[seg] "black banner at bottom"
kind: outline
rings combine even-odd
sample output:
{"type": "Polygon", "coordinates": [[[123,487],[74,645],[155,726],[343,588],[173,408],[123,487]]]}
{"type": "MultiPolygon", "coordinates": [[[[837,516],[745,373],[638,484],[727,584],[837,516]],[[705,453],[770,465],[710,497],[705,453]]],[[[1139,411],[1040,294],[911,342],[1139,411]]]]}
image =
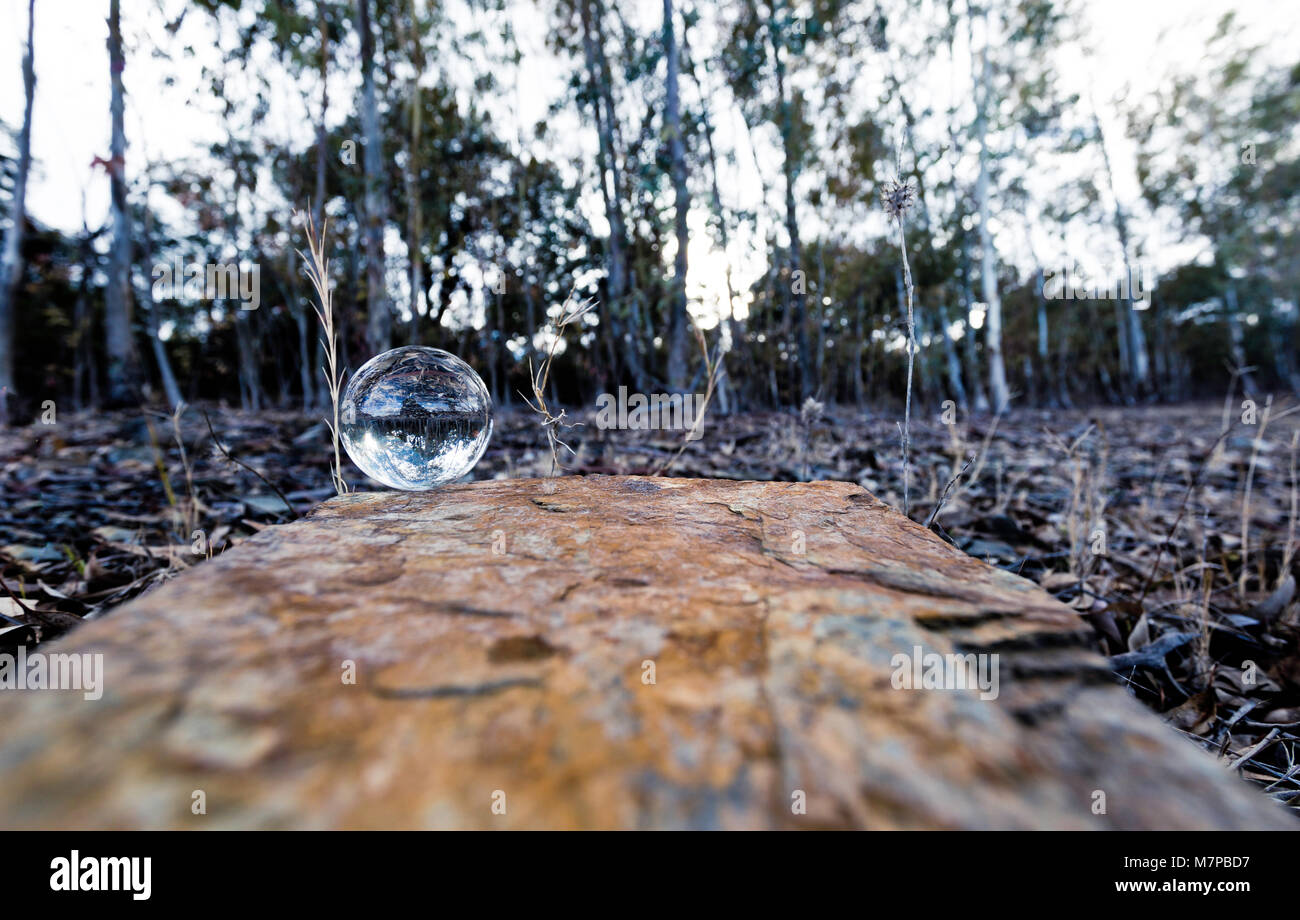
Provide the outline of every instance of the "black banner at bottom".
{"type": "Polygon", "coordinates": [[[332,910],[388,904],[464,910],[466,897],[490,909],[517,904],[535,909],[558,897],[565,908],[668,910],[680,905],[734,907],[748,903],[770,907],[775,900],[840,897],[862,905],[940,907],[978,897],[985,905],[1037,907],[1099,903],[1183,906],[1194,900],[1228,909],[1293,893],[1291,837],[1276,833],[1157,833],[1141,834],[1015,833],[702,834],[696,833],[530,833],[242,832],[191,833],[65,832],[6,833],[9,903],[78,907],[200,907],[213,910],[274,905],[332,910]]]}

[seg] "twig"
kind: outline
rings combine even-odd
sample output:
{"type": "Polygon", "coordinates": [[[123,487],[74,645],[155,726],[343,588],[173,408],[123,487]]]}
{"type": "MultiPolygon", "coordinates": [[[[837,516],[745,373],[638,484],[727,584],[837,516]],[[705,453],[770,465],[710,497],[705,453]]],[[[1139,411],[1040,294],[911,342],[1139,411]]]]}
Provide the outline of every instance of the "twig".
{"type": "Polygon", "coordinates": [[[1265,737],[1242,753],[1230,766],[1229,770],[1238,770],[1272,744],[1277,739],[1281,729],[1274,727],[1265,737]]]}
{"type": "Polygon", "coordinates": [[[950,490],[970,466],[974,459],[974,455],[970,455],[966,460],[962,467],[948,482],[943,490],[935,507],[927,519],[924,526],[928,529],[934,524],[947,499],[950,490]]]}
{"type": "MultiPolygon", "coordinates": [[[[54,623],[35,607],[28,607],[13,591],[4,579],[0,577],[0,585],[5,592],[24,613],[35,618],[47,627],[56,628],[56,624],[54,623]]],[[[25,624],[4,615],[4,619],[20,626],[29,626],[32,624],[25,624]]]]}
{"type": "MultiPolygon", "coordinates": [[[[35,608],[29,608],[21,599],[17,597],[4,579],[0,577],[0,585],[6,593],[23,612],[29,615],[37,614],[35,608]]],[[[5,618],[19,625],[27,625],[22,624],[17,621],[5,616],[5,618]]]]}
{"type": "Polygon", "coordinates": [[[202,410],[208,430],[216,447],[225,458],[251,473],[255,476],[278,496],[292,515],[297,518],[297,513],[293,505],[279,488],[269,481],[259,472],[251,466],[234,457],[224,446],[216,434],[206,410],[202,410]]]}

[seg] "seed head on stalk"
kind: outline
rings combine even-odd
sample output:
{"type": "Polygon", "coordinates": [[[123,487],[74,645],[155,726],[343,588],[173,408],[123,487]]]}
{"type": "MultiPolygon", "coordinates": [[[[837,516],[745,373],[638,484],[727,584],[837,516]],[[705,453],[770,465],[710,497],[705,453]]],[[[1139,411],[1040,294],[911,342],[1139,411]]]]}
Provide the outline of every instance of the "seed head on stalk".
{"type": "Polygon", "coordinates": [[[882,191],[882,202],[887,213],[895,222],[900,222],[915,203],[915,189],[910,178],[900,180],[896,178],[888,182],[882,191]]]}
{"type": "Polygon", "coordinates": [[[901,144],[896,155],[897,177],[887,183],[882,192],[882,203],[887,213],[897,228],[906,298],[907,343],[907,383],[904,418],[901,427],[903,474],[903,508],[905,516],[910,514],[910,425],[911,397],[915,348],[914,318],[913,313],[914,287],[908,259],[904,228],[904,218],[916,200],[916,192],[910,178],[902,177],[901,144]]]}
{"type": "Polygon", "coordinates": [[[342,474],[339,423],[340,394],[342,386],[343,376],[338,365],[338,336],[333,309],[330,284],[329,261],[325,254],[327,219],[318,229],[310,213],[305,213],[301,219],[306,223],[308,253],[298,252],[304,260],[304,271],[316,292],[319,303],[313,306],[323,334],[321,342],[327,362],[323,368],[332,405],[333,421],[325,420],[332,434],[334,456],[331,478],[338,495],[347,494],[349,488],[342,474]]]}

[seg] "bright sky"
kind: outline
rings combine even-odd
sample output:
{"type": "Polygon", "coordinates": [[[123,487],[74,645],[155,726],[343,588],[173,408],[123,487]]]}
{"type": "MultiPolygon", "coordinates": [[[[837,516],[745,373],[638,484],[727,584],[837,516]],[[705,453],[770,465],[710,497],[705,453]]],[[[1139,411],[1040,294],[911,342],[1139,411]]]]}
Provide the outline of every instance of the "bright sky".
{"type": "MultiPolygon", "coordinates": [[[[83,204],[89,225],[99,226],[108,210],[108,182],[102,170],[91,169],[92,159],[108,152],[107,0],[38,0],[36,31],[37,100],[33,136],[35,171],[28,193],[28,212],[39,221],[70,231],[81,226],[83,204]]],[[[1300,44],[1300,1],[1230,3],[1225,0],[1092,0],[1082,5],[1096,57],[1091,63],[1080,54],[1066,55],[1059,63],[1063,85],[1095,100],[1104,123],[1121,199],[1136,202],[1133,150],[1111,101],[1121,92],[1144,95],[1170,72],[1195,66],[1202,42],[1222,14],[1232,9],[1271,56],[1284,61],[1300,44]]],[[[223,130],[215,100],[203,88],[196,64],[178,52],[183,43],[212,47],[211,20],[192,9],[174,40],[159,29],[158,2],[123,2],[128,59],[125,77],[127,92],[128,175],[138,175],[145,159],[191,159],[223,130]],[[177,53],[175,62],[152,57],[150,35],[163,37],[177,53]]],[[[547,118],[547,104],[562,95],[566,74],[545,46],[550,13],[529,0],[515,0],[503,15],[511,17],[526,60],[515,90],[478,103],[493,110],[496,124],[531,123],[547,118]]],[[[730,264],[739,290],[764,274],[763,238],[772,215],[765,213],[757,228],[738,231],[730,253],[717,251],[703,230],[705,213],[691,214],[691,290],[703,313],[725,288],[724,273],[730,264]]],[[[720,148],[737,148],[736,166],[722,172],[723,197],[730,206],[761,207],[756,158],[770,178],[769,207],[780,202],[779,163],[771,149],[748,150],[747,131],[721,95],[710,102],[720,148]]],[[[15,127],[22,115],[21,55],[26,23],[26,0],[0,0],[0,16],[7,26],[0,38],[0,120],[15,127]]],[[[269,127],[278,136],[311,138],[300,93],[294,87],[278,87],[269,127]]],[[[1160,268],[1176,255],[1167,231],[1138,217],[1137,226],[1160,268]]],[[[626,17],[647,32],[658,29],[662,8],[658,0],[621,4],[626,17]]],[[[336,74],[330,89],[335,122],[341,118],[360,80],[353,74],[336,74]]],[[[571,116],[573,124],[552,124],[552,134],[594,153],[595,133],[571,116]]],[[[949,76],[938,60],[916,93],[946,98],[949,76]]],[[[857,234],[869,229],[859,217],[841,215],[832,231],[857,234]]],[[[470,65],[455,61],[446,65],[452,82],[466,86],[470,65]]],[[[587,208],[595,227],[604,228],[594,187],[587,208]]],[[[707,35],[702,31],[693,35],[695,56],[704,57],[707,35]]],[[[808,238],[821,229],[818,215],[805,213],[808,238]]],[[[868,214],[872,236],[884,233],[883,218],[868,214]]],[[[687,82],[683,90],[686,105],[695,102],[695,88],[687,82]]],[[[178,0],[160,0],[171,14],[178,0]]],[[[701,197],[708,187],[700,180],[694,190],[701,197]]]]}

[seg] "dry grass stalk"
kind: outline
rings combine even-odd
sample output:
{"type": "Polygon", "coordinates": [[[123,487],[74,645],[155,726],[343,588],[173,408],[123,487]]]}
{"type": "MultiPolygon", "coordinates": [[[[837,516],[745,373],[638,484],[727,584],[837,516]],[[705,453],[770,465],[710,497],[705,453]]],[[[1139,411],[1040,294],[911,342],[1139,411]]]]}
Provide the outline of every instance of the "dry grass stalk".
{"type": "Polygon", "coordinates": [[[1106,476],[1107,454],[1104,447],[1099,460],[1095,461],[1081,449],[1094,433],[1095,425],[1090,425],[1070,443],[1047,431],[1047,444],[1063,453],[1070,476],[1070,498],[1065,514],[1066,546],[1069,571],[1077,580],[1081,604],[1089,596],[1088,582],[1097,562],[1096,557],[1089,552],[1095,534],[1100,529],[1103,539],[1106,532],[1104,486],[1106,476]]]}
{"type": "MultiPolygon", "coordinates": [[[[991,444],[996,434],[1002,415],[996,412],[982,442],[978,453],[974,468],[965,482],[960,484],[953,497],[959,496],[978,483],[987,460],[991,444]]],[[[954,460],[954,471],[957,465],[954,460]]]]}
{"type": "Polygon", "coordinates": [[[1240,518],[1241,560],[1238,585],[1239,597],[1244,601],[1246,596],[1249,570],[1249,538],[1250,506],[1254,477],[1260,450],[1267,429],[1272,408],[1272,396],[1268,395],[1259,420],[1259,427],[1253,442],[1243,493],[1240,518]]]}
{"type": "Polygon", "coordinates": [[[800,411],[800,437],[799,441],[800,463],[800,481],[810,481],[811,475],[810,452],[811,454],[813,427],[824,417],[825,405],[814,397],[810,396],[805,399],[800,411]]]}
{"type": "Polygon", "coordinates": [[[1214,662],[1211,649],[1213,622],[1212,602],[1216,589],[1217,568],[1206,561],[1202,563],[1202,581],[1197,623],[1198,633],[1194,649],[1194,669],[1189,673],[1204,685],[1208,686],[1213,677],[1214,662]]]}
{"type": "Polygon", "coordinates": [[[681,444],[674,454],[653,471],[653,475],[663,475],[680,457],[691,440],[698,438],[708,407],[717,385],[722,367],[722,354],[720,349],[711,357],[704,334],[693,317],[688,313],[696,340],[700,348],[705,365],[706,385],[704,397],[692,426],[686,433],[681,444]]]}
{"type": "Polygon", "coordinates": [[[332,292],[329,281],[329,261],[325,254],[325,242],[328,220],[324,220],[318,234],[313,217],[309,214],[302,214],[307,226],[308,253],[297,250],[304,260],[304,271],[316,292],[320,304],[312,304],[323,333],[322,343],[326,356],[326,364],[323,368],[331,400],[333,420],[326,420],[332,435],[334,458],[330,477],[338,495],[347,494],[349,488],[342,474],[340,434],[340,395],[342,387],[342,375],[338,366],[337,332],[332,305],[332,292]]]}
{"type": "Polygon", "coordinates": [[[953,487],[974,461],[974,455],[969,455],[958,472],[954,473],[938,498],[930,514],[923,525],[929,530],[935,523],[946,502],[953,487]]]}
{"type": "Polygon", "coordinates": [[[901,436],[903,475],[903,509],[905,516],[910,516],[910,474],[911,428],[910,424],[914,361],[916,349],[914,321],[914,286],[908,258],[904,229],[904,217],[915,201],[915,190],[910,181],[901,179],[901,145],[897,155],[896,164],[900,177],[889,184],[883,192],[883,205],[897,227],[906,302],[907,368],[904,417],[901,426],[901,436]]]}
{"type": "Polygon", "coordinates": [[[574,423],[565,421],[565,410],[561,409],[558,414],[553,413],[547,404],[545,394],[553,361],[566,328],[592,311],[596,305],[595,298],[579,301],[572,290],[564,303],[550,343],[546,353],[538,368],[534,370],[530,356],[529,361],[529,377],[532,395],[520,394],[531,410],[540,417],[539,423],[546,435],[551,458],[550,479],[554,479],[562,465],[559,459],[559,449],[563,448],[574,454],[575,450],[558,437],[557,430],[561,427],[573,427],[574,423]]]}
{"type": "Polygon", "coordinates": [[[166,464],[159,445],[151,420],[146,416],[144,420],[149,439],[155,466],[169,506],[179,515],[179,504],[171,483],[166,464]]]}
{"type": "Polygon", "coordinates": [[[1255,366],[1245,367],[1236,367],[1227,365],[1230,375],[1229,383],[1224,402],[1221,421],[1220,438],[1216,443],[1208,461],[1209,467],[1217,467],[1223,459],[1225,445],[1223,440],[1236,423],[1233,419],[1234,413],[1234,406],[1237,382],[1241,377],[1255,370],[1255,366]]]}
{"type": "Polygon", "coordinates": [[[199,504],[196,497],[193,479],[193,473],[182,435],[181,420],[186,407],[183,401],[174,408],[170,419],[174,438],[177,445],[187,485],[188,499],[183,512],[185,533],[191,541],[199,527],[199,504]]]}
{"type": "MultiPolygon", "coordinates": [[[[1259,418],[1259,428],[1254,439],[1244,487],[1241,511],[1240,533],[1241,543],[1241,565],[1238,585],[1239,597],[1244,601],[1247,588],[1250,511],[1254,479],[1259,455],[1270,420],[1279,421],[1300,410],[1300,406],[1292,406],[1277,414],[1272,411],[1272,396],[1268,395],[1259,418]]],[[[1292,473],[1292,512],[1286,559],[1289,564],[1293,549],[1295,510],[1294,481],[1294,451],[1295,441],[1293,436],[1292,473]]],[[[1279,581],[1287,576],[1288,565],[1284,564],[1279,574],[1279,581]]],[[[1261,569],[1261,590],[1268,590],[1263,582],[1264,574],[1261,569]]]]}

